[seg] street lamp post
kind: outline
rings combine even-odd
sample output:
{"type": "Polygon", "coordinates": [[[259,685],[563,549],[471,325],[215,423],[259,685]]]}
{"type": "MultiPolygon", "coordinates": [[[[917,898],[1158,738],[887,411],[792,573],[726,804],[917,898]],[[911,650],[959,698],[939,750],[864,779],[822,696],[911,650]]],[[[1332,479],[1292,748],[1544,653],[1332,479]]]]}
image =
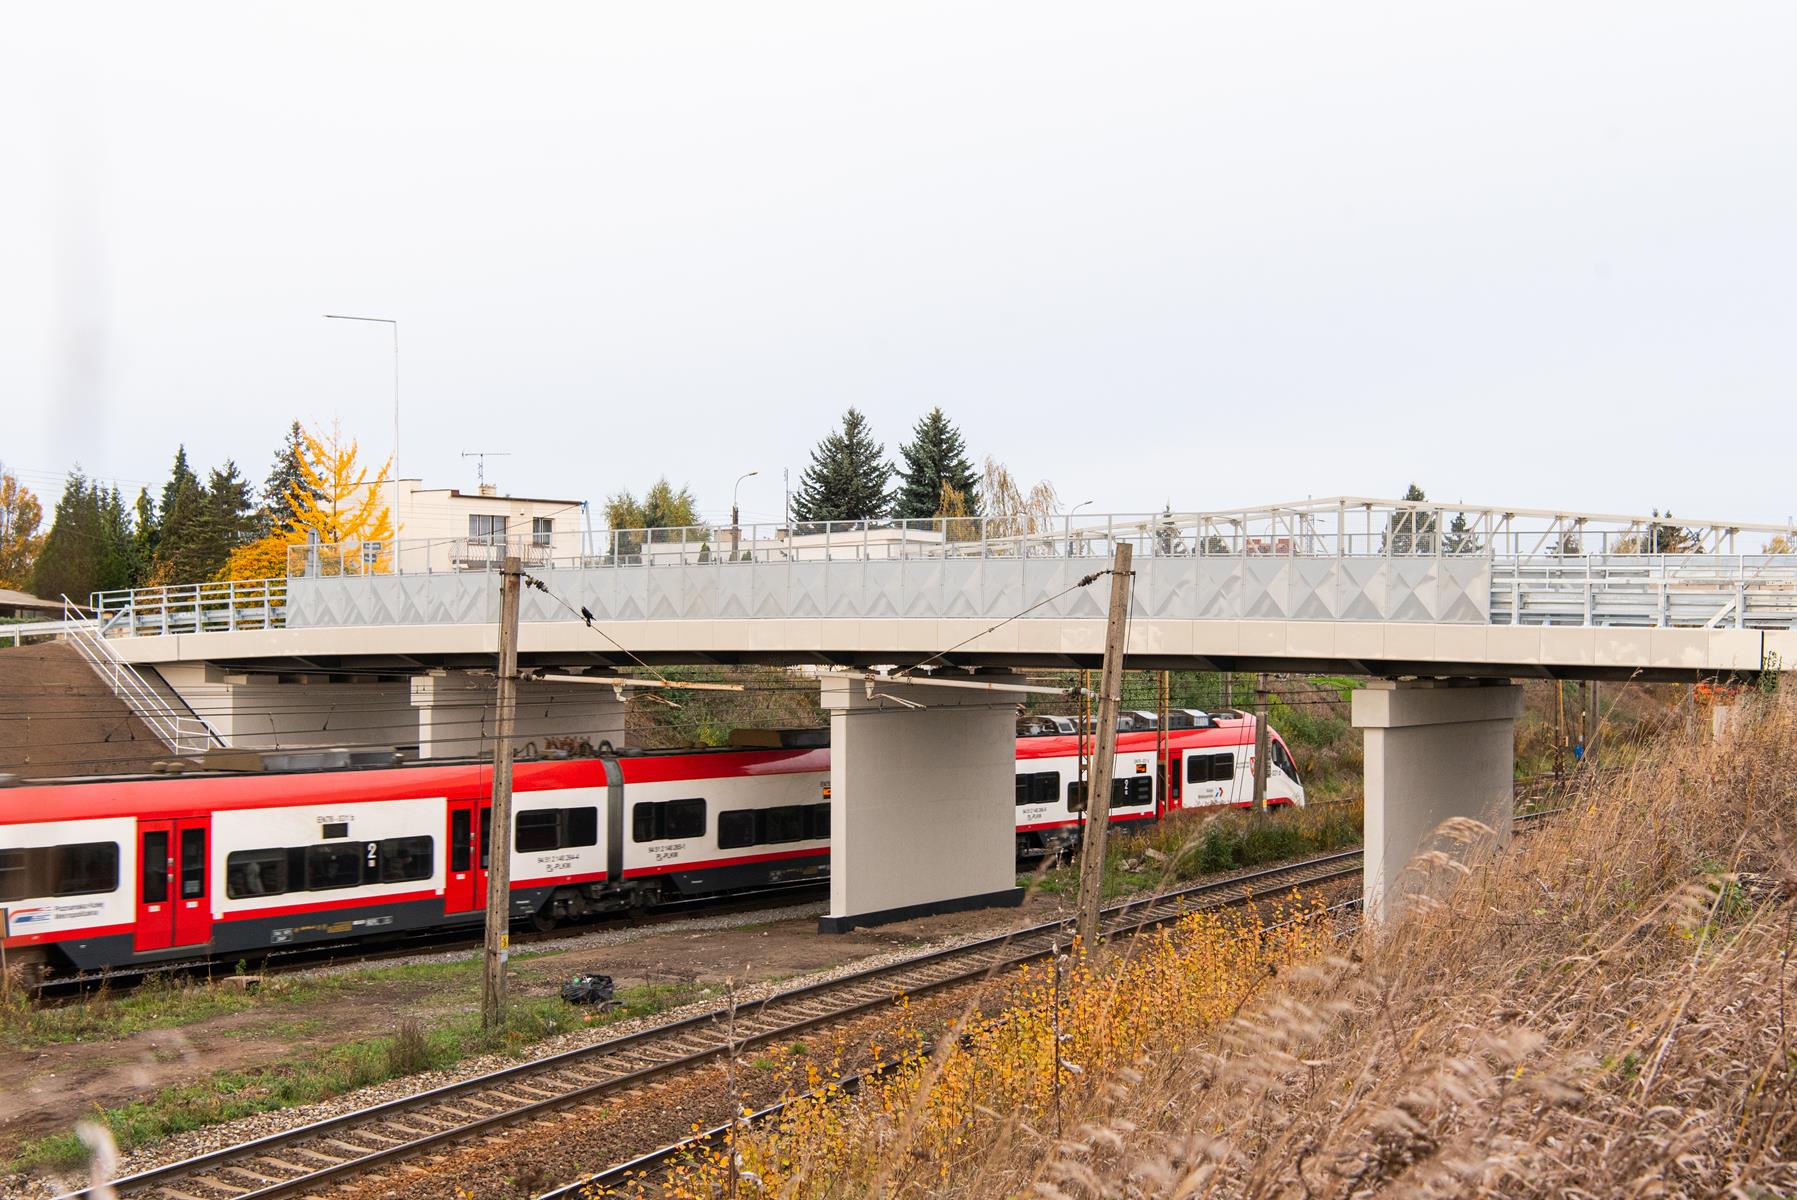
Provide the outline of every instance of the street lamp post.
{"type": "Polygon", "coordinates": [[[1067,555],[1071,558],[1074,554],[1071,527],[1072,519],[1079,509],[1091,505],[1094,501],[1089,499],[1075,505],[1069,512],[1066,519],[1067,535],[1067,555]]]}
{"type": "Polygon", "coordinates": [[[737,502],[741,481],[759,474],[758,470],[753,470],[737,478],[733,489],[732,512],[731,547],[730,560],[735,562],[738,558],[740,539],[739,510],[737,502]]]}
{"type": "Polygon", "coordinates": [[[324,314],[325,319],[339,319],[388,324],[391,328],[394,358],[393,410],[394,438],[391,468],[393,475],[394,569],[397,574],[399,567],[400,501],[401,497],[399,463],[399,432],[400,424],[399,383],[399,354],[398,323],[396,319],[334,314],[324,314]]]}

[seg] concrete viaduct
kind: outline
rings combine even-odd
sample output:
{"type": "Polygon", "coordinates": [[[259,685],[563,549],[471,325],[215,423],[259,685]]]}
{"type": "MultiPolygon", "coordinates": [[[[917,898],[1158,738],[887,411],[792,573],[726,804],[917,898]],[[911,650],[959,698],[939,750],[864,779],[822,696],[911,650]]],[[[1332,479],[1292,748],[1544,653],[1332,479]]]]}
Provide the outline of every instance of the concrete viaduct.
{"type": "MultiPolygon", "coordinates": [[[[1008,680],[1024,668],[1098,667],[1104,636],[1106,589],[1080,582],[1106,565],[1119,540],[1133,543],[1136,575],[1125,657],[1129,668],[1350,673],[1374,678],[1352,703],[1366,746],[1366,899],[1376,908],[1441,821],[1472,816],[1508,836],[1519,678],[1682,680],[1748,677],[1797,662],[1797,558],[1786,526],[1340,498],[1225,512],[1149,514],[1035,522],[992,519],[781,529],[757,527],[614,531],[571,544],[486,538],[457,543],[447,571],[407,565],[443,560],[442,547],[296,547],[287,579],[99,594],[96,620],[70,622],[78,644],[139,710],[156,709],[172,744],[286,748],[369,742],[416,745],[421,757],[478,753],[497,646],[498,562],[515,552],[542,587],[526,589],[519,662],[541,673],[610,678],[620,666],[751,663],[911,674],[875,685],[839,674],[821,680],[832,736],[832,919],[841,924],[995,898],[1013,887],[1011,703],[999,693],[939,683],[1008,680]]],[[[522,690],[521,741],[557,736],[622,739],[621,690],[539,680],[522,690]]]]}

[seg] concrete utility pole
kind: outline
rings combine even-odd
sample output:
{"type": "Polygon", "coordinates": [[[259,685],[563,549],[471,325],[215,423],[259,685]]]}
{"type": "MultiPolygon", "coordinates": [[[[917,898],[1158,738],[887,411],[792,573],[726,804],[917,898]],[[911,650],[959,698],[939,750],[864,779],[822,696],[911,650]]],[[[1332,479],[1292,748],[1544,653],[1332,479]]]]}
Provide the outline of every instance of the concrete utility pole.
{"type": "Polygon", "coordinates": [[[514,733],[517,692],[517,648],[522,571],[519,557],[509,555],[504,561],[502,577],[497,706],[491,806],[482,1003],[483,1026],[490,1031],[503,1024],[506,1004],[505,972],[509,955],[509,866],[514,733]]]}
{"type": "Polygon", "coordinates": [[[1115,764],[1125,633],[1130,600],[1132,545],[1124,541],[1116,547],[1097,715],[1096,741],[1086,792],[1085,830],[1082,848],[1078,934],[1087,954],[1095,952],[1102,896],[1105,858],[1109,826],[1109,803],[1115,764]]]}
{"type": "Polygon", "coordinates": [[[1256,680],[1256,717],[1253,810],[1257,812],[1266,812],[1268,764],[1270,745],[1268,716],[1269,700],[1266,672],[1260,672],[1256,680]]]}

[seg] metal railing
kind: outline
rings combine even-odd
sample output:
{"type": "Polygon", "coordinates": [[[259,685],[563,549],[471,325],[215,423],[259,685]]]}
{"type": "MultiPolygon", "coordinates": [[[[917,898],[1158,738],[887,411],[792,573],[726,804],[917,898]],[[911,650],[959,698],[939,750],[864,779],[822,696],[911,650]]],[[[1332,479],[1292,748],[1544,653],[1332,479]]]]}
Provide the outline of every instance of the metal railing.
{"type": "Polygon", "coordinates": [[[110,690],[172,751],[179,754],[198,754],[214,747],[226,747],[227,741],[206,719],[191,711],[182,712],[168,702],[135,668],[118,656],[107,640],[105,622],[86,617],[65,598],[63,623],[68,640],[110,690]]]}
{"type": "Polygon", "coordinates": [[[275,628],[284,626],[287,579],[243,580],[95,592],[91,598],[91,606],[108,633],[165,635],[275,628]]]}
{"type": "MultiPolygon", "coordinates": [[[[289,578],[299,580],[496,571],[510,554],[534,569],[596,571],[630,568],[726,568],[748,565],[992,559],[1109,559],[1120,542],[1131,542],[1138,560],[1225,560],[1200,572],[1208,579],[1233,559],[1251,586],[1278,559],[1305,560],[1307,574],[1331,570],[1318,560],[1339,560],[1347,573],[1364,575],[1366,563],[1402,563],[1406,579],[1434,559],[1490,564],[1489,616],[1492,624],[1797,629],[1797,536],[1785,525],[1478,507],[1340,497],[1227,512],[952,518],[911,521],[719,525],[389,543],[298,546],[289,555],[289,578]]],[[[98,593],[94,605],[113,632],[169,634],[280,627],[285,621],[288,579],[98,593]]]]}
{"type": "Polygon", "coordinates": [[[1797,527],[1775,524],[1455,505],[1350,496],[1224,511],[968,517],[840,522],[721,524],[602,531],[566,530],[516,537],[424,539],[291,547],[288,562],[289,577],[330,577],[497,569],[509,553],[536,567],[597,568],[770,562],[816,562],[967,558],[1109,558],[1119,542],[1130,541],[1137,557],[1195,557],[1576,559],[1585,557],[1785,553],[1797,547],[1797,527]]]}

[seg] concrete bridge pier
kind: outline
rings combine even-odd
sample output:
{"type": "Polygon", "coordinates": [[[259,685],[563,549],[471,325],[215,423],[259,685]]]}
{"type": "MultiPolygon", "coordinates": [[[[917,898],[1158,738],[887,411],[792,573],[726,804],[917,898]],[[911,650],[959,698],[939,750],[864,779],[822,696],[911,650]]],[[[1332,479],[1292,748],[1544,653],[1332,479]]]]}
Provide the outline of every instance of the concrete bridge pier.
{"type": "Polygon", "coordinates": [[[876,682],[871,690],[861,678],[824,678],[821,702],[831,719],[831,892],[829,913],[819,921],[820,932],[836,932],[927,914],[1020,903],[1024,892],[1015,883],[1014,777],[1016,694],[939,686],[876,682]]]}
{"type": "Polygon", "coordinates": [[[1352,693],[1352,722],[1365,733],[1365,845],[1363,890],[1366,914],[1374,918],[1394,917],[1425,882],[1419,874],[1405,875],[1408,864],[1417,855],[1437,846],[1440,826],[1455,818],[1471,818],[1492,829],[1500,845],[1510,837],[1514,796],[1515,723],[1522,710],[1522,688],[1505,681],[1378,681],[1352,693]]]}

